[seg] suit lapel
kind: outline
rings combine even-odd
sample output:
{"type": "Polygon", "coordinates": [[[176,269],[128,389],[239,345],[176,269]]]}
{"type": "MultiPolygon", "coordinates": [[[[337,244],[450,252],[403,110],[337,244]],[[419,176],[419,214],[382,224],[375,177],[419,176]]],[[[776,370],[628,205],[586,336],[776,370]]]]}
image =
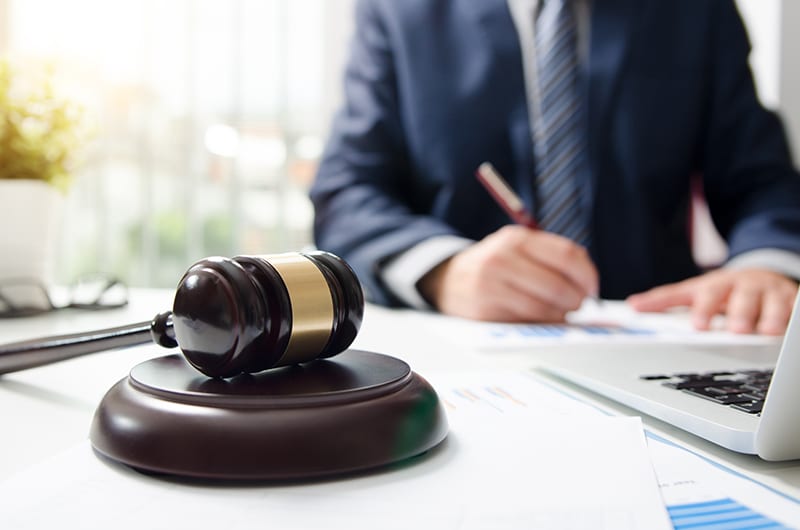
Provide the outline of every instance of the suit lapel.
{"type": "Polygon", "coordinates": [[[506,161],[497,160],[495,164],[514,168],[513,173],[505,171],[505,175],[529,207],[533,201],[533,176],[534,168],[532,138],[529,120],[521,53],[518,36],[508,6],[508,0],[455,0],[461,4],[483,34],[494,56],[504,62],[500,66],[503,78],[489,82],[512,83],[514,97],[511,106],[509,114],[505,117],[508,137],[510,142],[510,160],[506,161]]]}
{"type": "Polygon", "coordinates": [[[499,44],[506,40],[509,35],[509,28],[511,31],[511,37],[516,39],[516,35],[513,31],[513,23],[510,27],[511,19],[508,11],[507,0],[458,0],[456,1],[465,7],[465,12],[470,12],[473,17],[483,28],[494,43],[499,44]]]}
{"type": "Polygon", "coordinates": [[[587,66],[587,120],[589,171],[585,185],[590,186],[589,193],[583,195],[587,211],[593,210],[597,193],[598,177],[602,170],[602,155],[605,150],[609,138],[608,127],[614,107],[612,100],[620,82],[628,54],[635,23],[644,0],[593,0],[591,12],[589,60],[587,66]]]}
{"type": "MultiPolygon", "coordinates": [[[[592,4],[590,46],[588,66],[588,83],[589,127],[595,133],[607,123],[607,114],[611,109],[611,99],[619,82],[629,48],[634,22],[643,3],[639,0],[595,0],[592,4]]],[[[590,133],[590,137],[596,136],[590,133]]]]}

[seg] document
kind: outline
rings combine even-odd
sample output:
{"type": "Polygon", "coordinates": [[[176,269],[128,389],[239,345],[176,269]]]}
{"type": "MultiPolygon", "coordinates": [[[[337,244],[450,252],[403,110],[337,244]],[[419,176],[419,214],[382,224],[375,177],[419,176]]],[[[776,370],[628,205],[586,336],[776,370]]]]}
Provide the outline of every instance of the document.
{"type": "MultiPolygon", "coordinates": [[[[800,499],[781,492],[726,465],[703,456],[663,435],[646,429],[648,454],[656,473],[662,497],[674,526],[678,530],[706,530],[764,528],[775,530],[800,528],[800,499]]],[[[565,400],[572,400],[576,403],[570,406],[572,413],[589,410],[594,414],[614,415],[614,411],[590,401],[557,382],[531,372],[530,377],[563,396],[565,400]]]]}
{"type": "Polygon", "coordinates": [[[466,345],[482,350],[522,349],[537,346],[625,344],[642,344],[661,343],[670,344],[745,345],[764,346],[780,344],[780,338],[753,334],[747,335],[724,332],[724,320],[721,316],[716,318],[710,331],[698,331],[693,328],[688,312],[679,310],[665,313],[639,313],[622,301],[601,301],[587,300],[579,310],[569,313],[565,324],[524,324],[481,322],[442,315],[425,315],[419,321],[419,325],[424,325],[453,344],[466,345]]]}
{"type": "Polygon", "coordinates": [[[451,377],[433,377],[431,381],[445,404],[456,440],[465,440],[464,450],[469,452],[469,473],[494,486],[483,493],[490,502],[470,507],[475,525],[468,528],[506,528],[500,524],[505,520],[516,521],[516,525],[507,528],[616,528],[671,529],[648,455],[640,419],[636,417],[613,417],[598,415],[596,409],[558,393],[524,374],[498,372],[494,374],[455,375],[451,377]]]}
{"type": "Polygon", "coordinates": [[[800,500],[780,493],[759,482],[751,480],[731,469],[706,459],[653,433],[648,433],[649,454],[656,470],[663,498],[676,529],[707,530],[717,530],[721,528],[752,528],[787,529],[800,528],[800,500]]]}
{"type": "Polygon", "coordinates": [[[351,477],[306,483],[278,484],[219,484],[148,476],[96,456],[87,442],[0,484],[3,527],[17,530],[67,527],[88,530],[159,528],[234,529],[392,529],[427,528],[469,530],[541,529],[556,530],[664,530],[672,528],[662,501],[639,418],[605,417],[589,406],[555,392],[521,372],[494,374],[464,374],[431,378],[449,418],[451,430],[444,443],[427,454],[394,467],[351,477]]]}

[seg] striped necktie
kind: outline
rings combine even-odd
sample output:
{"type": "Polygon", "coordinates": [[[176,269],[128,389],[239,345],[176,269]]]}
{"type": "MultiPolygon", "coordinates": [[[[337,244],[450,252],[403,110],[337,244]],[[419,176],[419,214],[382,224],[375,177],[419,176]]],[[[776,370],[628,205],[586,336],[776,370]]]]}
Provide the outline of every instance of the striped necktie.
{"type": "Polygon", "coordinates": [[[588,245],[590,237],[588,221],[581,208],[577,176],[586,164],[586,143],[582,125],[583,112],[578,88],[578,64],[576,24],[571,0],[543,0],[536,20],[535,42],[538,118],[534,123],[534,150],[536,165],[537,220],[541,228],[567,237],[583,245],[588,245]]]}

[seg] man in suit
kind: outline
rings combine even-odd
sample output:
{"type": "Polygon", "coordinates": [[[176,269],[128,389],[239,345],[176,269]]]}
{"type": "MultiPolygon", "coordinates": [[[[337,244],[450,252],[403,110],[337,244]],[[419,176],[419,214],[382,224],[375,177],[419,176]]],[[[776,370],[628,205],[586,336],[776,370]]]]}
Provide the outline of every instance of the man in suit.
{"type": "Polygon", "coordinates": [[[733,0],[358,0],[356,31],[345,76],[345,104],[337,118],[311,194],[316,209],[315,234],[318,247],[339,254],[355,268],[372,302],[435,308],[445,313],[486,320],[560,321],[587,296],[627,300],[639,310],[661,310],[677,305],[691,306],[697,328],[706,330],[714,313],[725,313],[732,332],[784,333],[800,274],[800,179],[793,168],[781,122],[758,103],[748,63],[749,42],[733,0]],[[477,166],[491,160],[537,218],[546,215],[549,198],[540,176],[548,173],[547,142],[554,137],[567,144],[571,206],[562,206],[581,230],[515,227],[474,176],[477,166]],[[692,260],[688,222],[690,180],[700,177],[715,225],[729,245],[729,259],[722,268],[704,274],[692,260]],[[552,32],[558,53],[547,58],[543,39],[552,32]],[[554,75],[547,67],[564,63],[568,54],[575,66],[554,75]],[[563,127],[547,113],[571,116],[563,127]],[[559,14],[543,15],[549,5],[562,4],[559,14]]]}

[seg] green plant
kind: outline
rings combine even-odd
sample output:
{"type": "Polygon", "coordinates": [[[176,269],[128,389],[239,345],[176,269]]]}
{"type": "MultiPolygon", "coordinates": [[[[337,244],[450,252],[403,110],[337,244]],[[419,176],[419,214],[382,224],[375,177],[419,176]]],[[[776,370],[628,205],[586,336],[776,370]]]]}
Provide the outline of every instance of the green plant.
{"type": "Polygon", "coordinates": [[[23,69],[6,60],[0,60],[0,179],[32,179],[44,181],[63,191],[67,189],[71,181],[78,153],[78,149],[85,139],[85,134],[82,109],[77,103],[56,94],[53,83],[54,71],[52,67],[45,66],[23,69]]]}

